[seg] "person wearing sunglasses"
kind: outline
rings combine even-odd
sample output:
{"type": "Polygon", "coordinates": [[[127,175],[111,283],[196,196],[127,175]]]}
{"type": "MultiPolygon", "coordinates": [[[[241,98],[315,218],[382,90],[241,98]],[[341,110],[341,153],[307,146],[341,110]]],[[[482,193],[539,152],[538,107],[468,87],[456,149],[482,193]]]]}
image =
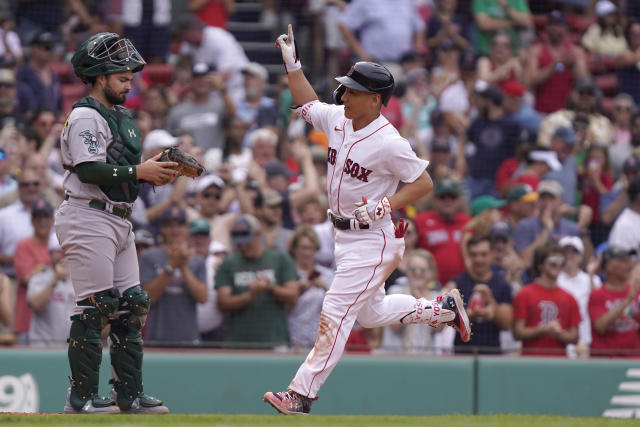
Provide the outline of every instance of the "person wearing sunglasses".
{"type": "Polygon", "coordinates": [[[581,318],[577,302],[573,296],[558,286],[557,281],[566,261],[564,250],[556,244],[550,243],[537,248],[534,253],[534,269],[537,277],[535,281],[525,286],[515,297],[513,301],[514,315],[514,339],[522,341],[522,353],[528,355],[565,356],[567,344],[576,344],[578,340],[578,328],[581,318]]]}

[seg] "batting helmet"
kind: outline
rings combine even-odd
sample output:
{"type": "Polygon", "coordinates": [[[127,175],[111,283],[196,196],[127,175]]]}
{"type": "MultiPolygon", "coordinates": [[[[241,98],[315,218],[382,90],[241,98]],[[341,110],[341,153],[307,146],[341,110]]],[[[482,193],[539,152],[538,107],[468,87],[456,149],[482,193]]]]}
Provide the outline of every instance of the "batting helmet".
{"type": "Polygon", "coordinates": [[[72,57],[71,62],[74,68],[75,73],[83,82],[87,83],[89,77],[93,77],[127,71],[137,72],[141,71],[146,63],[129,39],[122,37],[117,34],[108,32],[102,32],[92,36],[81,45],[72,57]]]}
{"type": "Polygon", "coordinates": [[[341,98],[347,88],[363,92],[380,94],[382,104],[386,106],[391,96],[394,86],[394,80],[392,75],[387,68],[379,64],[372,62],[356,62],[345,76],[337,77],[336,80],[341,83],[333,94],[334,103],[341,105],[342,103],[341,98]]]}

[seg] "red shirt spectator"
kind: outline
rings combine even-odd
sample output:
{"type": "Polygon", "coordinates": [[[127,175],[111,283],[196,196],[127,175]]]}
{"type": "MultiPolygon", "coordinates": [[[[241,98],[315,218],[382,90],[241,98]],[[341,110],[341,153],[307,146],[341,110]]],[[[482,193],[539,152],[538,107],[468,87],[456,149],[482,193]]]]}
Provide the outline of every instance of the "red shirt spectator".
{"type": "Polygon", "coordinates": [[[581,319],[577,303],[573,296],[557,286],[557,278],[562,269],[565,259],[562,249],[553,243],[536,249],[534,256],[534,264],[540,275],[536,282],[531,283],[523,288],[516,296],[513,301],[515,323],[514,330],[514,338],[523,341],[523,354],[535,355],[564,356],[566,344],[577,343],[578,335],[577,327],[581,319]]]}
{"type": "Polygon", "coordinates": [[[448,178],[444,178],[436,183],[434,210],[421,213],[414,218],[417,228],[419,237],[418,246],[431,252],[435,259],[438,269],[440,283],[446,283],[452,278],[464,272],[465,268],[460,243],[463,228],[470,219],[468,215],[459,213],[461,199],[459,184],[448,178]]]}
{"type": "Polygon", "coordinates": [[[629,282],[631,267],[630,251],[614,245],[608,248],[603,254],[603,260],[604,268],[607,274],[607,282],[602,288],[592,291],[589,300],[588,309],[592,327],[592,342],[591,347],[593,356],[616,357],[640,357],[640,337],[639,333],[640,319],[639,299],[640,293],[640,280],[636,279],[629,282]]]}
{"type": "Polygon", "coordinates": [[[189,9],[194,12],[199,19],[208,26],[213,26],[227,29],[228,14],[229,12],[233,13],[235,6],[235,0],[204,0],[189,0],[189,9]]]}

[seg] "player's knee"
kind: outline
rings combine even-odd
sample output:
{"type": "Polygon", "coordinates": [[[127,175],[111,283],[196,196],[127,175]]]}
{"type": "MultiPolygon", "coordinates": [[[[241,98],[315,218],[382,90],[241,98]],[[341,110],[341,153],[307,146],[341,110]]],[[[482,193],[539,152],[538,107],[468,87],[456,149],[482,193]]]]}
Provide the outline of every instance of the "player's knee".
{"type": "Polygon", "coordinates": [[[119,305],[119,295],[116,289],[108,289],[110,290],[100,291],[77,303],[81,307],[86,307],[81,313],[71,316],[72,324],[72,334],[74,329],[82,329],[80,325],[73,322],[79,322],[88,328],[100,331],[106,326],[108,318],[112,317],[117,312],[119,305]]]}
{"type": "Polygon", "coordinates": [[[141,316],[147,316],[150,306],[150,298],[148,294],[139,284],[133,287],[128,289],[124,292],[122,297],[123,303],[120,308],[124,310],[127,310],[136,315],[141,316]]]}

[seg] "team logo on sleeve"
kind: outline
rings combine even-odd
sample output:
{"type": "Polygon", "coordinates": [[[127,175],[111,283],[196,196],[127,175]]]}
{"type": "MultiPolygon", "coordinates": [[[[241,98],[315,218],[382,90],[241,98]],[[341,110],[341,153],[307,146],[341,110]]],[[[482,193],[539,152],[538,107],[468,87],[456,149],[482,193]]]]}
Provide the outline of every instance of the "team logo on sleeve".
{"type": "Polygon", "coordinates": [[[89,130],[85,130],[80,133],[79,136],[83,138],[83,142],[88,146],[88,152],[91,154],[97,154],[98,152],[98,142],[96,136],[93,135],[89,130]]]}

